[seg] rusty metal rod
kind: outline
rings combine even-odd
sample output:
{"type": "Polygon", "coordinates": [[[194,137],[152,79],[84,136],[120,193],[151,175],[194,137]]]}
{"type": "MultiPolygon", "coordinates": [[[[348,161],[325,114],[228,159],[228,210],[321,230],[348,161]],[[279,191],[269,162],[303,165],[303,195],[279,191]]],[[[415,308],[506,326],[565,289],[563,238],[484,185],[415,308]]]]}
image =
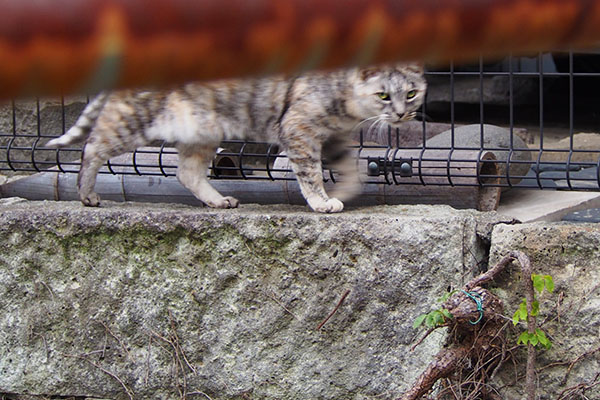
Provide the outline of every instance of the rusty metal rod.
{"type": "Polygon", "coordinates": [[[595,45],[600,42],[600,1],[594,0],[44,0],[40,1],[0,0],[0,97],[7,98],[19,95],[51,95],[93,91],[103,88],[173,84],[188,80],[201,80],[281,72],[292,72],[312,68],[327,68],[399,60],[417,59],[438,63],[450,60],[471,60],[481,55],[495,57],[513,53],[534,52],[567,46],[581,47],[595,45]]]}

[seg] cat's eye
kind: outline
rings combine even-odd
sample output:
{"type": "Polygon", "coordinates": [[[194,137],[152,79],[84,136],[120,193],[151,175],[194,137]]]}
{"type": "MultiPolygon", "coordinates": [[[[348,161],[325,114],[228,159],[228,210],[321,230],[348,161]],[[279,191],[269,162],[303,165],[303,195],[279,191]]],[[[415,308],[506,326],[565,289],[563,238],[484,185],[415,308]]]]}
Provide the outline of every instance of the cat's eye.
{"type": "Polygon", "coordinates": [[[383,92],[380,92],[376,93],[379,98],[384,101],[390,101],[391,99],[389,93],[383,92]]]}
{"type": "Polygon", "coordinates": [[[415,98],[415,97],[417,93],[417,91],[415,90],[411,90],[407,92],[406,97],[409,100],[415,98]]]}

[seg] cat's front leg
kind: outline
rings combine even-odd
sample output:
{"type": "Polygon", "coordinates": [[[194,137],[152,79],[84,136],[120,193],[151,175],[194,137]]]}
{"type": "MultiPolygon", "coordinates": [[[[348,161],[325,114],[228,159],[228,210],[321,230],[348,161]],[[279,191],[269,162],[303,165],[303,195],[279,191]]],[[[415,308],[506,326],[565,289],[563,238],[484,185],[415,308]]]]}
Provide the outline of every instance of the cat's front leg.
{"type": "Polygon", "coordinates": [[[342,211],[344,206],[342,202],[335,198],[330,198],[325,191],[323,183],[321,156],[321,145],[309,140],[294,140],[286,144],[286,150],[290,163],[300,187],[301,191],[309,206],[316,212],[329,213],[333,213],[342,211]]]}

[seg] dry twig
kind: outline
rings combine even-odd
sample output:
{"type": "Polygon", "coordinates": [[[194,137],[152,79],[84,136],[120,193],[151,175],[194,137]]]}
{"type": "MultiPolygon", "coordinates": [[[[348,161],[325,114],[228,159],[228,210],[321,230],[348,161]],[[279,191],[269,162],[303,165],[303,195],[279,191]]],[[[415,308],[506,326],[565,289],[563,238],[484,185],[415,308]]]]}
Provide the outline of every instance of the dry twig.
{"type": "Polygon", "coordinates": [[[59,353],[66,357],[73,358],[77,358],[83,360],[87,362],[104,373],[108,375],[117,381],[123,388],[128,396],[130,400],[134,400],[135,393],[127,386],[119,376],[112,372],[106,369],[100,365],[94,362],[87,357],[87,355],[73,355],[61,353],[59,353]]]}
{"type": "Polygon", "coordinates": [[[415,348],[419,346],[431,333],[437,329],[437,327],[435,328],[430,328],[410,349],[411,352],[413,352],[415,348]]]}
{"type": "Polygon", "coordinates": [[[261,292],[279,305],[283,310],[287,312],[291,315],[297,320],[300,321],[300,319],[291,311],[283,304],[272,294],[265,291],[261,292]]]}
{"type": "Polygon", "coordinates": [[[118,342],[121,347],[125,352],[128,358],[132,360],[131,355],[128,350],[124,344],[112,331],[103,321],[100,321],[100,322],[109,334],[118,342]]]}
{"type": "Polygon", "coordinates": [[[189,396],[194,395],[201,395],[205,397],[209,400],[213,400],[209,395],[201,391],[195,391],[187,393],[189,396]]]}
{"type": "Polygon", "coordinates": [[[590,389],[600,384],[599,377],[600,377],[600,373],[597,373],[591,381],[578,384],[571,387],[565,389],[558,394],[557,400],[561,400],[566,399],[570,396],[578,394],[581,394],[577,397],[587,399],[585,396],[585,392],[590,389]]]}
{"type": "Polygon", "coordinates": [[[182,399],[185,399],[188,394],[187,389],[187,380],[185,366],[186,366],[195,374],[197,373],[196,369],[190,363],[181,345],[177,333],[175,321],[170,310],[168,313],[169,320],[169,324],[171,332],[166,337],[152,330],[149,331],[152,335],[166,343],[172,348],[172,353],[175,378],[176,382],[179,382],[180,372],[181,370],[181,386],[177,383],[177,389],[182,399]]]}
{"type": "Polygon", "coordinates": [[[337,311],[340,307],[345,299],[349,294],[351,290],[347,290],[342,296],[335,308],[332,311],[317,327],[316,329],[317,331],[321,329],[327,322],[337,311]]]}

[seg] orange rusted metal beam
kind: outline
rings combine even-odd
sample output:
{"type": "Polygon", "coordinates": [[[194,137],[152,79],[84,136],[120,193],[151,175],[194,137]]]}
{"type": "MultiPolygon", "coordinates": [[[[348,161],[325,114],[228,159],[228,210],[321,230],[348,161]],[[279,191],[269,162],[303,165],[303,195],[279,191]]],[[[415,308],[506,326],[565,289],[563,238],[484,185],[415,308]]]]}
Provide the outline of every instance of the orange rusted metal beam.
{"type": "Polygon", "coordinates": [[[451,59],[470,60],[478,57],[547,50],[558,47],[596,45],[600,40],[600,1],[594,0],[48,0],[42,1],[0,0],[0,97],[35,94],[56,94],[91,91],[101,88],[173,84],[178,82],[342,66],[400,60],[419,59],[431,62],[445,62],[451,59]]]}

